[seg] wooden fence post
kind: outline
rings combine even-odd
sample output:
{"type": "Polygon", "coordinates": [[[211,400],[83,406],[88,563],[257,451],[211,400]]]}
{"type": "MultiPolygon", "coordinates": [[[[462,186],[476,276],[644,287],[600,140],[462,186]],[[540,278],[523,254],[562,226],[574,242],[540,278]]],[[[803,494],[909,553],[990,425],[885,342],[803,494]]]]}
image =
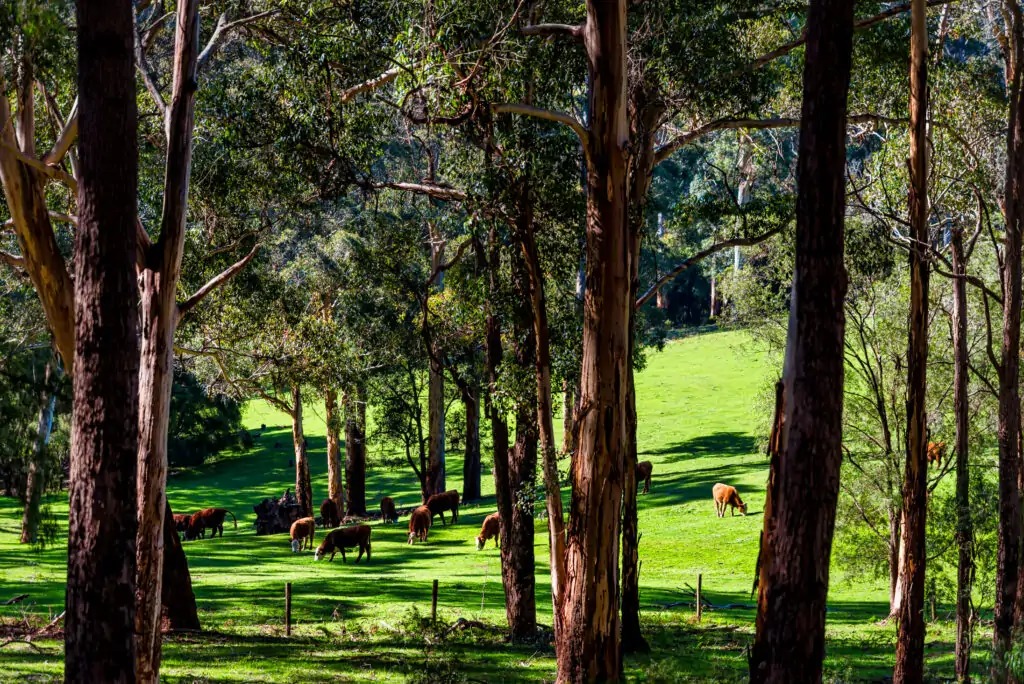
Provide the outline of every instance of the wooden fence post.
{"type": "Polygon", "coordinates": [[[698,623],[702,620],[702,574],[698,574],[696,594],[696,616],[698,623]]]}
{"type": "Polygon", "coordinates": [[[285,587],[285,630],[286,636],[291,636],[291,615],[292,593],[292,585],[289,581],[285,587]]]}
{"type": "Polygon", "coordinates": [[[438,597],[438,579],[433,580],[432,593],[432,602],[431,615],[432,623],[436,624],[437,609],[438,597]]]}

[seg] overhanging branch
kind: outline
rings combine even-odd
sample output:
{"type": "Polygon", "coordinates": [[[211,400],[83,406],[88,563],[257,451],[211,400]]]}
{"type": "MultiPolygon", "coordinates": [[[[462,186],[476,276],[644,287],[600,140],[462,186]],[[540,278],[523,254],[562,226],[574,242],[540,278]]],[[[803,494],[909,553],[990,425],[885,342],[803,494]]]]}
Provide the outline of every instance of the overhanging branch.
{"type": "Polygon", "coordinates": [[[373,187],[382,188],[388,188],[406,191],[427,196],[444,201],[463,201],[467,199],[467,193],[450,186],[432,183],[391,182],[377,184],[373,187]]]}
{"type": "Polygon", "coordinates": [[[574,117],[565,113],[523,104],[505,103],[492,104],[492,111],[497,114],[503,113],[524,115],[565,124],[575,132],[583,146],[584,150],[587,150],[588,133],[583,124],[574,117]]]}
{"type": "Polygon", "coordinates": [[[277,14],[279,10],[270,10],[256,14],[229,22],[227,20],[227,13],[221,14],[214,30],[210,38],[198,57],[198,68],[202,69],[208,61],[220,46],[227,35],[233,29],[257,21],[263,18],[277,14]]]}
{"type": "Polygon", "coordinates": [[[573,25],[553,23],[546,23],[527,26],[522,29],[522,34],[529,36],[564,36],[572,38],[578,41],[582,40],[584,25],[573,25]]]}
{"type": "Polygon", "coordinates": [[[180,320],[215,289],[224,285],[251,261],[259,250],[260,245],[258,242],[247,255],[210,280],[189,298],[178,306],[178,315],[180,320]]]}

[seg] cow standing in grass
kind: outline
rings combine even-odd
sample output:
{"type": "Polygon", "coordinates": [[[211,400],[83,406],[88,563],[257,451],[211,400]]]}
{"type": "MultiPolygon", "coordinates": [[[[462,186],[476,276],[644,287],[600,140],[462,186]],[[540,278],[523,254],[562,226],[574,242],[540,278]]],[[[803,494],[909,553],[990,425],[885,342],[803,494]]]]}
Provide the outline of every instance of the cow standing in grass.
{"type": "Polygon", "coordinates": [[[186,533],[186,540],[192,540],[205,537],[205,533],[207,529],[211,530],[211,538],[216,537],[218,532],[222,538],[225,516],[230,514],[237,530],[237,520],[231,512],[222,508],[207,508],[192,515],[186,533]]]}
{"type": "Polygon", "coordinates": [[[643,461],[636,464],[636,478],[638,485],[641,480],[644,482],[643,494],[649,493],[651,484],[653,465],[650,461],[643,461]]]}
{"type": "Polygon", "coordinates": [[[314,543],[314,538],[316,526],[314,517],[306,517],[295,521],[291,526],[290,530],[291,548],[293,553],[298,553],[306,549],[308,543],[308,549],[312,551],[314,543]]]}
{"type": "Polygon", "coordinates": [[[431,514],[431,521],[434,515],[440,515],[442,521],[442,525],[446,526],[444,511],[450,511],[453,524],[457,522],[460,499],[459,494],[457,490],[450,490],[440,494],[435,494],[427,499],[426,505],[431,514]]]}
{"type": "Polygon", "coordinates": [[[332,498],[327,498],[321,503],[320,510],[322,523],[325,528],[333,528],[341,525],[341,518],[339,508],[336,502],[332,498]]]}
{"type": "Polygon", "coordinates": [[[394,523],[398,521],[398,516],[395,503],[392,497],[384,496],[380,502],[380,507],[383,524],[394,523]]]}
{"type": "Polygon", "coordinates": [[[724,516],[726,506],[731,506],[731,515],[735,516],[735,510],[739,508],[741,515],[745,516],[747,511],[747,506],[740,497],[735,487],[721,483],[716,483],[713,488],[713,496],[715,504],[716,513],[720,518],[724,516]]]}
{"type": "Polygon", "coordinates": [[[501,527],[501,522],[500,513],[496,512],[489,515],[483,521],[480,534],[476,538],[476,546],[477,550],[482,550],[489,539],[493,538],[495,541],[495,547],[499,548],[499,543],[501,527]]]}
{"type": "Polygon", "coordinates": [[[409,521],[409,529],[408,542],[411,546],[416,540],[426,542],[432,519],[432,515],[430,509],[426,506],[420,506],[411,513],[409,521]]]}
{"type": "Polygon", "coordinates": [[[333,561],[335,554],[340,551],[343,559],[347,564],[346,549],[358,547],[359,552],[355,563],[359,562],[365,551],[368,563],[371,558],[371,543],[370,538],[372,530],[368,525],[357,525],[355,526],[335,529],[328,533],[323,541],[315,552],[315,560],[318,561],[330,552],[329,561],[333,561]]]}

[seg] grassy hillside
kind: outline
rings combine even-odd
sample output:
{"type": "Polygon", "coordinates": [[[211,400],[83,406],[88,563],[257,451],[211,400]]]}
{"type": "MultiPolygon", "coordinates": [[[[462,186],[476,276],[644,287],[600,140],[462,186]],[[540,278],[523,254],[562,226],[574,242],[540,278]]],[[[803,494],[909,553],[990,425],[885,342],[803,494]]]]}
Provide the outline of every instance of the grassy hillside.
{"type": "MultiPolygon", "coordinates": [[[[169,479],[169,497],[176,512],[223,505],[238,516],[238,529],[227,529],[224,538],[187,543],[186,547],[205,635],[171,636],[166,640],[164,672],[166,681],[463,681],[550,681],[555,666],[547,643],[513,648],[502,641],[504,614],[498,550],[475,551],[473,540],[485,515],[495,510],[490,470],[485,465],[483,501],[464,508],[458,526],[432,529],[428,545],[405,545],[406,518],[394,526],[375,525],[371,563],[314,562],[312,554],[292,555],[285,536],[256,537],[251,506],[294,485],[288,417],[259,402],[247,409],[246,424],[254,431],[265,425],[253,448],[169,479]],[[293,637],[284,638],[282,624],[284,583],[293,583],[293,637]],[[429,613],[431,581],[440,580],[439,626],[433,627],[420,618],[429,613]],[[484,621],[491,629],[443,633],[458,617],[484,621]]],[[[653,491],[640,497],[641,597],[645,630],[653,645],[652,654],[628,659],[628,674],[639,681],[742,681],[745,673],[745,647],[752,640],[754,610],[740,608],[708,612],[700,625],[694,624],[692,608],[670,605],[689,600],[681,591],[702,573],[705,593],[714,604],[749,604],[768,466],[759,443],[768,421],[762,396],[776,374],[763,351],[742,332],[696,335],[670,343],[662,353],[652,353],[637,382],[640,458],[654,462],[653,491]],[[750,507],[747,517],[715,517],[710,490],[717,481],[736,485],[750,507]]],[[[835,569],[829,603],[827,676],[841,681],[878,679],[891,669],[894,626],[880,623],[888,609],[884,582],[848,584],[835,569]]],[[[19,606],[0,606],[0,619],[9,622],[29,611],[37,621],[62,610],[65,546],[34,552],[17,544],[19,513],[16,501],[0,498],[0,601],[25,592],[30,598],[19,606]]],[[[0,680],[57,679],[61,671],[60,642],[41,639],[38,650],[16,643],[0,649],[0,680]]],[[[418,501],[418,486],[410,472],[374,467],[375,444],[370,444],[367,496],[372,507],[385,492],[404,505],[418,501]]],[[[315,501],[327,492],[323,416],[311,402],[306,411],[315,501]]],[[[952,628],[941,621],[928,628],[928,668],[936,678],[952,676],[952,628]]],[[[537,521],[537,603],[540,622],[551,624],[545,527],[537,521]]],[[[461,487],[461,458],[453,452],[448,461],[449,487],[461,487]]],[[[52,500],[54,510],[66,518],[66,500],[52,500]]]]}

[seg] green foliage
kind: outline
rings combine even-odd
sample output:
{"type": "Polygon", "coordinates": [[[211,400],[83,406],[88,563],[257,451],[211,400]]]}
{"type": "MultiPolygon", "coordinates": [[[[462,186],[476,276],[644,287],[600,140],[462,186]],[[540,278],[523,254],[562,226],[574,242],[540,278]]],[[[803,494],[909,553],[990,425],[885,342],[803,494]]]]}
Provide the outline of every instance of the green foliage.
{"type": "Polygon", "coordinates": [[[173,467],[194,467],[202,464],[212,456],[222,451],[243,446],[242,433],[249,434],[243,429],[241,406],[238,401],[224,394],[212,392],[201,384],[197,377],[182,367],[176,367],[172,389],[168,441],[168,463],[173,467]]]}

